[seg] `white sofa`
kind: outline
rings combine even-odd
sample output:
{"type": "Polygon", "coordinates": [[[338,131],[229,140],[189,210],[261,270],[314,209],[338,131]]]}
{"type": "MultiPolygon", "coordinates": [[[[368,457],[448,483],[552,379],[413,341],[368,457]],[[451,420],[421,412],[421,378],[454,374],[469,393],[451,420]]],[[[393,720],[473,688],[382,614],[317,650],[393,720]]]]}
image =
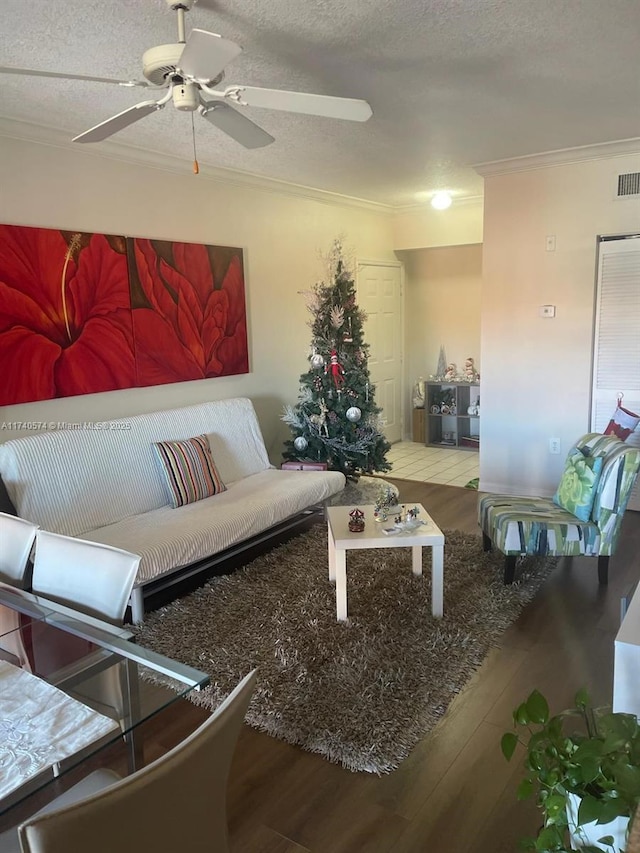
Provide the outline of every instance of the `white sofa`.
{"type": "Polygon", "coordinates": [[[120,547],[142,556],[132,596],[132,619],[142,621],[146,595],[213,564],[217,555],[298,516],[310,507],[318,505],[345,487],[345,477],[339,472],[307,472],[280,470],[270,464],[253,404],[246,398],[234,398],[130,417],[122,421],[49,431],[0,444],[0,475],[17,515],[34,522],[47,530],[120,547]],[[214,461],[227,489],[223,493],[173,509],[153,442],[188,438],[205,433],[208,437],[214,461]]]}

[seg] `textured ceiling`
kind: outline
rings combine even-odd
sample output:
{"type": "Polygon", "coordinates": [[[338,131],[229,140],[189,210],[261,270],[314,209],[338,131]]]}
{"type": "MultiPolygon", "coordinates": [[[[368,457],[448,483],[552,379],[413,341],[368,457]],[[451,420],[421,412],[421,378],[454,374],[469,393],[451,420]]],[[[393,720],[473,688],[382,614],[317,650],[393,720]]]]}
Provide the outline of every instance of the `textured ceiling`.
{"type": "MultiPolygon", "coordinates": [[[[216,32],[244,47],[244,52],[226,68],[226,84],[243,84],[367,99],[374,116],[365,124],[251,108],[243,112],[277,139],[271,146],[249,152],[195,114],[197,151],[200,164],[232,169],[392,205],[413,204],[417,194],[447,187],[460,197],[481,195],[482,183],[471,164],[640,136],[640,0],[288,0],[201,0],[186,17],[187,33],[193,26],[216,32]]],[[[177,40],[176,17],[163,0],[2,0],[3,28],[0,37],[0,65],[141,80],[141,55],[148,47],[177,40]]],[[[1,75],[0,118],[23,121],[74,135],[150,96],[147,91],[97,83],[1,75]]],[[[169,106],[113,136],[119,144],[184,159],[187,172],[192,158],[191,116],[169,106]]],[[[110,141],[91,145],[97,152],[110,141]]]]}

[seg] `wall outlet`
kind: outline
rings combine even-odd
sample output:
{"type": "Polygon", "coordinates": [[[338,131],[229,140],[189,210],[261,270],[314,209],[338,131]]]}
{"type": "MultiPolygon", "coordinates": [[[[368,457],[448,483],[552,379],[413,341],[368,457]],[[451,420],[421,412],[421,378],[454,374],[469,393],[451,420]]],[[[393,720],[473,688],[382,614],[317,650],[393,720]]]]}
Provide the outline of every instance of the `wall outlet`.
{"type": "Polygon", "coordinates": [[[549,453],[556,455],[560,454],[561,450],[561,443],[559,438],[549,438],[549,453]]]}

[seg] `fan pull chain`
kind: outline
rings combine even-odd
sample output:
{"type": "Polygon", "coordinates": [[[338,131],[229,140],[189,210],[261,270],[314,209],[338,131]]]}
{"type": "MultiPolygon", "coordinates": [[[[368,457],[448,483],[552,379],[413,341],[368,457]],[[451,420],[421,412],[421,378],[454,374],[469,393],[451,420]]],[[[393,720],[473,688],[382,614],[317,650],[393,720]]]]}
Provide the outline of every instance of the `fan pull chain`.
{"type": "Polygon", "coordinates": [[[194,158],[193,163],[193,171],[195,175],[199,174],[199,165],[197,160],[196,147],[195,131],[194,120],[194,115],[191,111],[192,136],[193,142],[193,154],[194,158]]]}

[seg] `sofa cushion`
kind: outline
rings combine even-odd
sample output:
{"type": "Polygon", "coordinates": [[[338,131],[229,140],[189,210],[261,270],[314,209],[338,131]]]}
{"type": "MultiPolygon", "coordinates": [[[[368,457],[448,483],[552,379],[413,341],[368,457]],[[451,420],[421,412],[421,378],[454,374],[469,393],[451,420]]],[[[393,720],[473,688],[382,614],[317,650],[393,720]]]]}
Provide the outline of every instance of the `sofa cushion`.
{"type": "Polygon", "coordinates": [[[165,478],[171,504],[175,508],[218,494],[227,488],[221,479],[214,463],[206,435],[202,435],[181,441],[163,441],[154,444],[162,472],[165,478]]]}
{"type": "Polygon", "coordinates": [[[311,472],[285,471],[271,468],[228,485],[226,492],[183,506],[177,511],[166,505],[153,511],[124,519],[115,524],[84,533],[82,538],[133,551],[141,556],[136,584],[140,585],[160,576],[174,568],[185,566],[220,552],[259,533],[344,489],[346,477],[340,472],[311,472]]]}
{"type": "Polygon", "coordinates": [[[39,524],[44,529],[68,535],[77,535],[168,505],[167,493],[159,472],[153,444],[159,441],[181,439],[206,433],[222,481],[227,485],[240,478],[269,468],[270,464],[253,405],[248,398],[231,398],[166,411],[154,412],[86,428],[59,430],[12,440],[0,445],[0,472],[10,498],[20,516],[39,524]]]}

